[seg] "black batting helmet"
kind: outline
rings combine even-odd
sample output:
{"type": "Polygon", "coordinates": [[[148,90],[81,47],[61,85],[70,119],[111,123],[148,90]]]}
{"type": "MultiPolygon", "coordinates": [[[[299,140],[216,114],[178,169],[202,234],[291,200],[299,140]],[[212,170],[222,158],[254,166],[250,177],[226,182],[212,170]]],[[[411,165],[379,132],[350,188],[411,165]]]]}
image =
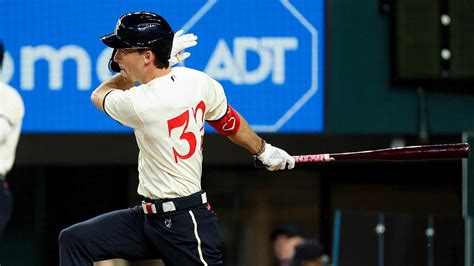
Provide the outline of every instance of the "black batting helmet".
{"type": "Polygon", "coordinates": [[[114,49],[114,54],[113,54],[109,65],[112,71],[120,72],[118,64],[113,61],[116,49],[125,48],[148,49],[153,50],[158,58],[162,62],[168,62],[172,47],[174,33],[168,22],[160,15],[150,12],[132,12],[124,15],[118,20],[116,27],[113,33],[100,37],[101,41],[106,45],[114,49]]]}

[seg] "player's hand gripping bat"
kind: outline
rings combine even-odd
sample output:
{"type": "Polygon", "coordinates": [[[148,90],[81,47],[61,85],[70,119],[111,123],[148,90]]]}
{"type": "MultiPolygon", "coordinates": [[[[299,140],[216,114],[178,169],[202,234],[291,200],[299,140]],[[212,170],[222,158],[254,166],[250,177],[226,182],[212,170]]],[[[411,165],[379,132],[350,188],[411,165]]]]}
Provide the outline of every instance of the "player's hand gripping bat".
{"type": "MultiPolygon", "coordinates": [[[[341,153],[325,154],[297,155],[293,157],[296,163],[321,163],[333,161],[352,161],[356,160],[379,161],[405,161],[428,160],[457,159],[468,158],[470,153],[470,146],[466,143],[456,143],[454,144],[448,144],[426,145],[391,148],[341,153]]],[[[254,156],[254,162],[256,167],[264,167],[263,163],[254,156]]]]}

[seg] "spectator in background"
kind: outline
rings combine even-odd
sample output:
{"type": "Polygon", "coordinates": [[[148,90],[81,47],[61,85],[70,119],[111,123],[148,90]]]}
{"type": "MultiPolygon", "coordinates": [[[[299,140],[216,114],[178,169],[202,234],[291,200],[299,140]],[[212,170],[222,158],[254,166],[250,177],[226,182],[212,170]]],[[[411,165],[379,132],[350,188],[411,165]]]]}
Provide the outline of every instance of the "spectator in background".
{"type": "MultiPolygon", "coordinates": [[[[17,91],[6,83],[0,81],[0,237],[1,237],[10,218],[12,209],[12,196],[10,192],[5,177],[12,167],[14,162],[16,148],[21,130],[22,121],[24,114],[24,105],[21,97],[17,91]]],[[[4,52],[3,44],[0,41],[0,71],[2,67],[4,52]]]]}
{"type": "Polygon", "coordinates": [[[297,224],[285,224],[276,228],[272,231],[270,236],[272,243],[274,256],[277,261],[277,266],[288,266],[293,255],[296,246],[303,243],[304,239],[299,228],[297,224]]]}
{"type": "Polygon", "coordinates": [[[289,266],[321,266],[325,265],[328,261],[327,257],[324,253],[324,248],[322,244],[318,240],[310,239],[305,239],[304,242],[296,246],[294,250],[293,255],[290,261],[289,266]]]}

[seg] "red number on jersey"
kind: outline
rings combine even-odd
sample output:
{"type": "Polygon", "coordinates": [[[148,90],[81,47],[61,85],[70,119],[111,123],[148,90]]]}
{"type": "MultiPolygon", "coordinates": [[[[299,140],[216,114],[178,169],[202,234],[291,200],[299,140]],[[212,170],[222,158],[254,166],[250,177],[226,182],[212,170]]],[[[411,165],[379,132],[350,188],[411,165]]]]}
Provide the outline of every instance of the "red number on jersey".
{"type": "MultiPolygon", "coordinates": [[[[195,153],[197,144],[197,139],[196,135],[192,132],[188,132],[186,131],[188,127],[190,121],[189,110],[187,110],[178,116],[167,121],[168,123],[168,127],[169,137],[171,137],[171,131],[176,128],[184,126],[180,136],[180,140],[185,140],[188,144],[190,148],[186,154],[180,154],[173,146],[172,148],[176,164],[178,162],[178,158],[185,160],[191,157],[195,153]]],[[[202,111],[202,121],[198,121],[203,124],[199,130],[203,133],[204,121],[205,105],[202,101],[193,109],[193,113],[194,123],[198,124],[197,115],[197,111],[200,110],[202,111]]],[[[202,143],[203,135],[202,133],[201,138],[201,151],[202,149],[202,143]]]]}
{"type": "Polygon", "coordinates": [[[187,154],[181,155],[183,154],[178,153],[174,147],[172,148],[174,155],[175,160],[176,164],[178,161],[178,157],[182,159],[186,159],[190,157],[194,154],[196,147],[197,143],[195,134],[192,132],[186,132],[189,122],[189,111],[187,110],[180,115],[172,119],[168,120],[168,128],[170,138],[171,136],[171,131],[175,128],[176,128],[180,127],[184,125],[183,131],[182,132],[179,139],[187,141],[190,147],[190,148],[187,154]]]}
{"type": "Polygon", "coordinates": [[[200,130],[201,136],[201,143],[200,148],[201,152],[203,149],[204,131],[204,123],[205,107],[206,107],[204,102],[202,100],[196,107],[193,111],[194,115],[194,119],[197,124],[198,120],[197,116],[199,109],[201,112],[201,119],[198,121],[201,122],[201,126],[200,130]]]}

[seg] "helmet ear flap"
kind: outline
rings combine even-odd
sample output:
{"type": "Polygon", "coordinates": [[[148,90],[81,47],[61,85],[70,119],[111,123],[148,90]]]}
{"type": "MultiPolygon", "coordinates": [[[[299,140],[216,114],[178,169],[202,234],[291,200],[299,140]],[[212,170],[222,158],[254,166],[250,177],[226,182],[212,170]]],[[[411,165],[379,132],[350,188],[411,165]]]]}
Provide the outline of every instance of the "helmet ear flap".
{"type": "Polygon", "coordinates": [[[108,66],[110,71],[120,73],[121,71],[119,64],[113,60],[115,55],[117,51],[117,49],[114,49],[111,57],[109,61],[109,65],[108,66]]]}

